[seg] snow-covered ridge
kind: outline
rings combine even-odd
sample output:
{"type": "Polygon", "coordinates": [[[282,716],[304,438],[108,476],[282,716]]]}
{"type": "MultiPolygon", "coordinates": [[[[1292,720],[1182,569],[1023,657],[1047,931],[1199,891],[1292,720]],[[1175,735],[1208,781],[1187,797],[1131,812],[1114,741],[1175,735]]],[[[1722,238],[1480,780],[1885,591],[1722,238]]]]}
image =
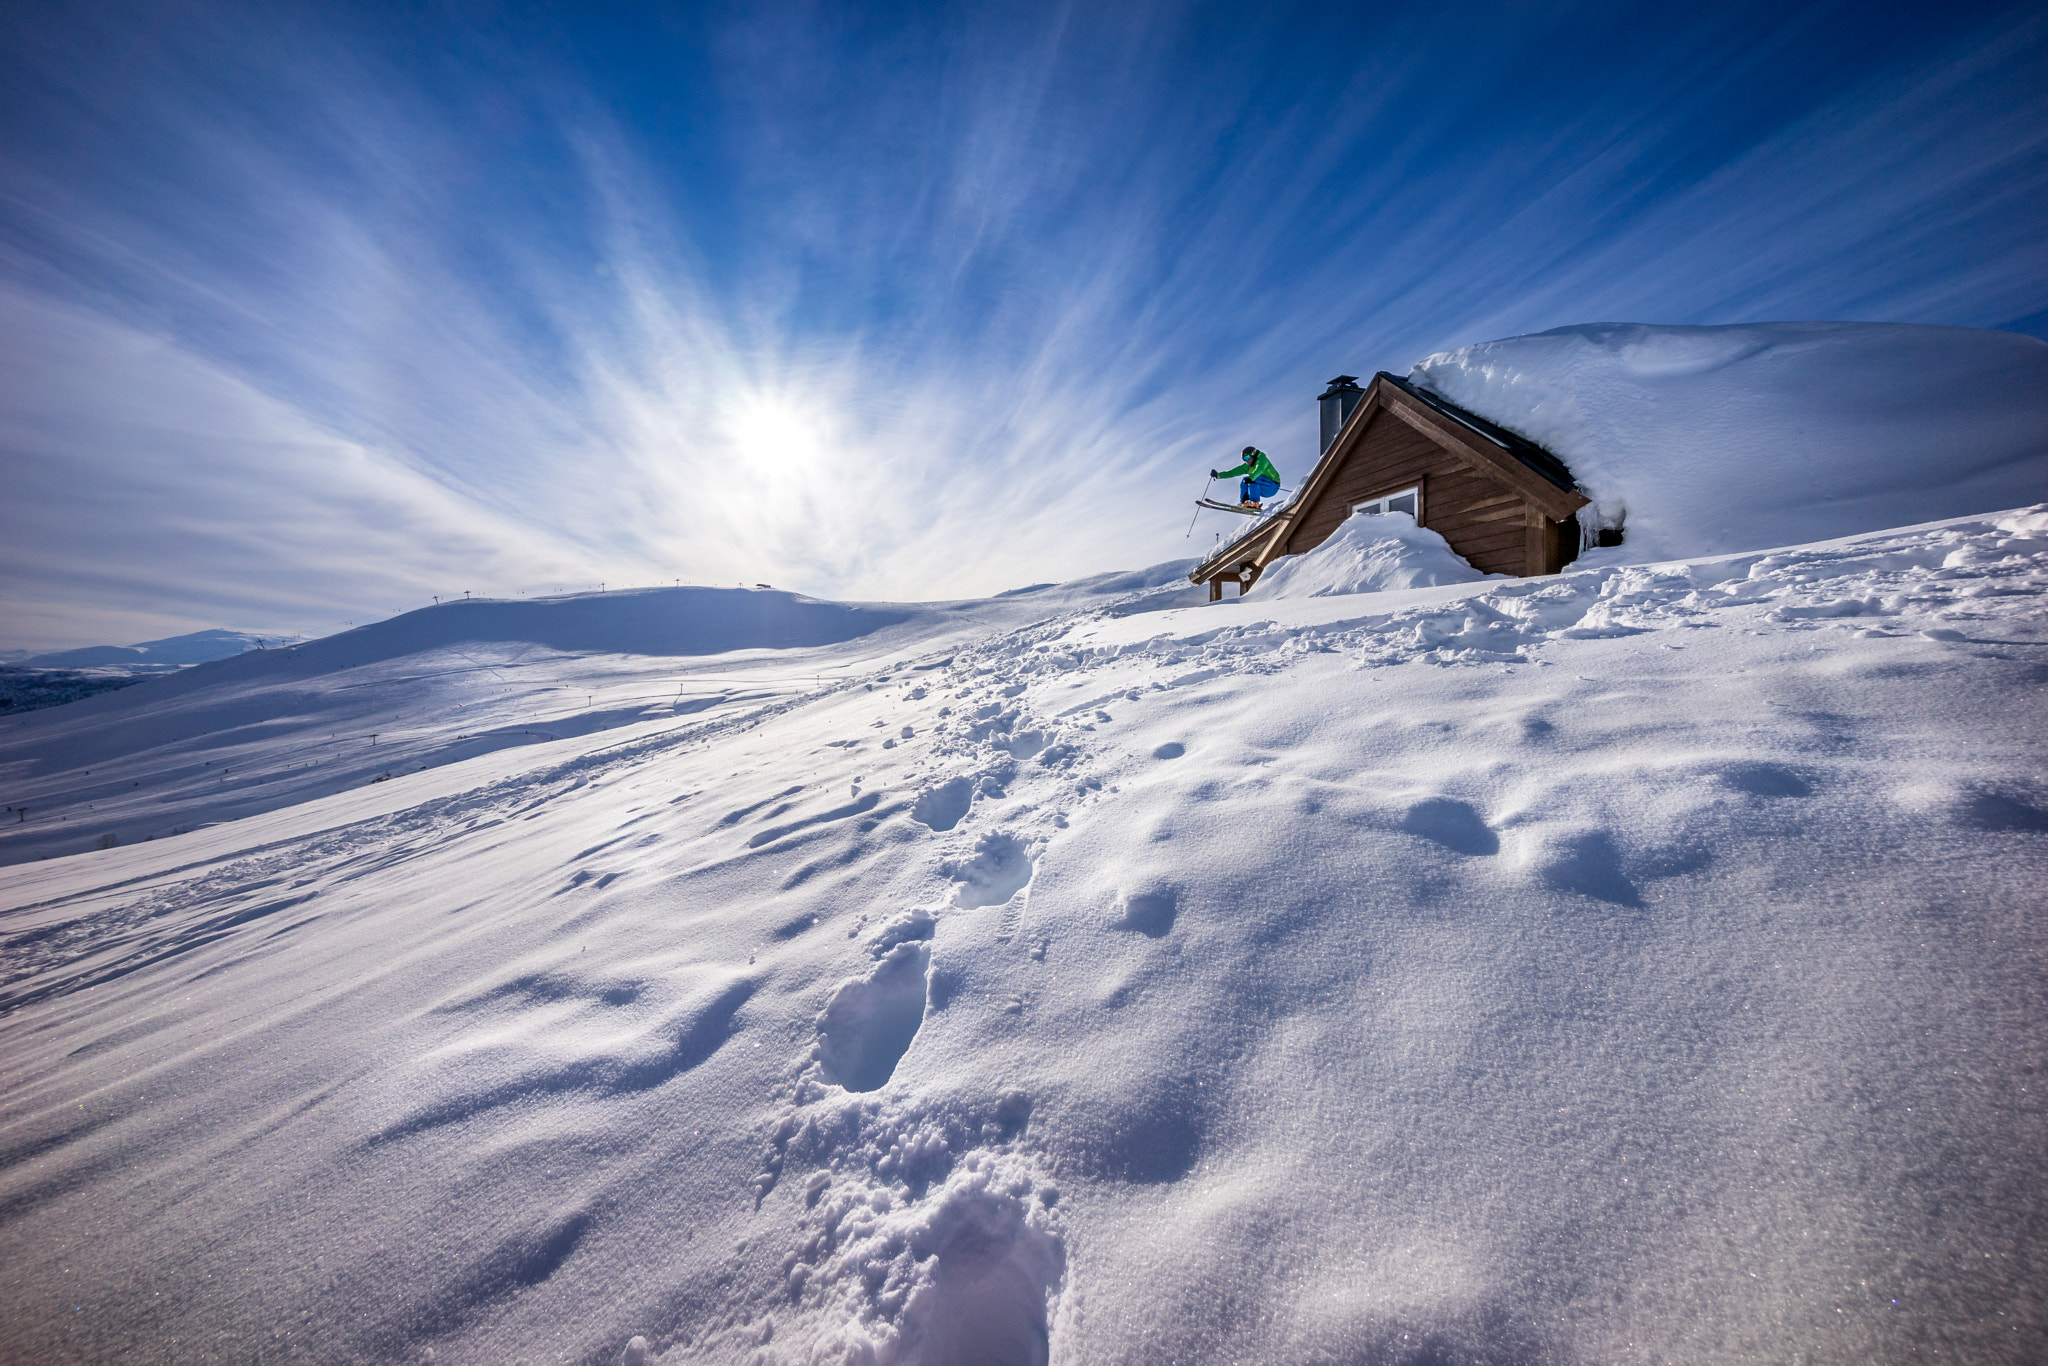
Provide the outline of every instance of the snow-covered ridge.
{"type": "MultiPolygon", "coordinates": [[[[2038,889],[2048,877],[2041,652],[2048,647],[2048,505],[1827,542],[1562,575],[1145,611],[1172,576],[926,611],[851,641],[696,662],[710,706],[647,702],[613,725],[439,762],[181,836],[0,870],[0,1202],[0,1311],[25,1356],[109,1358],[150,1343],[327,1360],[567,1358],[718,1362],[1473,1361],[2025,1359],[2043,1344],[2028,1239],[2048,1177],[2026,1020],[2048,1005],[2038,889]]],[[[502,693],[570,715],[619,713],[655,676],[651,658],[443,646],[288,684],[239,661],[180,709],[298,696],[237,737],[236,761],[280,767],[366,692],[424,748],[447,743],[502,693]]],[[[90,776],[118,784],[126,756],[104,747],[90,776]]]]}
{"type": "Polygon", "coordinates": [[[1581,519],[1626,530],[1622,548],[1594,552],[1596,562],[1644,562],[1808,542],[2033,503],[2048,492],[2048,342],[2011,333],[1926,325],[1812,322],[1693,327],[1593,323],[1473,345],[1425,358],[1410,371],[1410,380],[1543,445],[1563,459],[1595,505],[1581,519]]]}

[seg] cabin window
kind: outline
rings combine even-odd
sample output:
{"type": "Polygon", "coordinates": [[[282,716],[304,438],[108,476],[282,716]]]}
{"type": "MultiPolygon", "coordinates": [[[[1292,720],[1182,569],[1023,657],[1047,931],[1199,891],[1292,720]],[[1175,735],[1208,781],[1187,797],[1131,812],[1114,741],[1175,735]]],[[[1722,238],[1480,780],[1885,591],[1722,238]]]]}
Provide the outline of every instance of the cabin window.
{"type": "Polygon", "coordinates": [[[1421,488],[1417,486],[1388,494],[1354,506],[1353,513],[1373,515],[1392,512],[1407,513],[1420,525],[1421,488]]]}

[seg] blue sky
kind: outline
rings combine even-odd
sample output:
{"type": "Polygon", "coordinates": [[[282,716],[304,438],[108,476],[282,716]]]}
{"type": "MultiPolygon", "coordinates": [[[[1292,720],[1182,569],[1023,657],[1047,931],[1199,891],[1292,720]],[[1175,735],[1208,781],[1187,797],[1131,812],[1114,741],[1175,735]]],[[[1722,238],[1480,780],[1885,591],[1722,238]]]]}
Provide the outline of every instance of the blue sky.
{"type": "Polygon", "coordinates": [[[1331,374],[1397,370],[1443,347],[1585,321],[1903,320],[2048,331],[2048,22],[2030,6],[1187,6],[408,6],[18,3],[0,21],[0,399],[2,646],[139,640],[208,626],[319,633],[448,595],[667,582],[766,582],[830,597],[960,597],[1195,553],[1186,517],[1205,470],[1255,441],[1292,476],[1315,457],[1314,397],[1331,374]]]}

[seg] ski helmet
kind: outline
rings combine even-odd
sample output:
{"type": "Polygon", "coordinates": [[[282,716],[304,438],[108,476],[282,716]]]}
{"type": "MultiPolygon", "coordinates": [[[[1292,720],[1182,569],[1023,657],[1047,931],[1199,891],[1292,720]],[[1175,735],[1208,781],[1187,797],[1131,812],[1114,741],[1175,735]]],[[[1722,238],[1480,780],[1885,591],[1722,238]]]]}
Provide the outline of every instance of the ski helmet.
{"type": "Polygon", "coordinates": [[[1255,456],[1258,452],[1256,447],[1247,445],[1243,450],[1241,454],[1246,457],[1255,456]]]}

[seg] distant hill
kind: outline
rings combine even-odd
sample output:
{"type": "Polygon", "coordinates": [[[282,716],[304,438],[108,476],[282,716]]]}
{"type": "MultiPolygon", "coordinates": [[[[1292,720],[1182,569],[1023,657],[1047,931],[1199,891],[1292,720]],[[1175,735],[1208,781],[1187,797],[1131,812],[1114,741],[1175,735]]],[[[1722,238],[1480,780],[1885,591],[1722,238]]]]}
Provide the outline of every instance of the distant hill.
{"type": "Polygon", "coordinates": [[[69,669],[129,665],[182,667],[234,656],[258,648],[296,644],[300,637],[260,636],[250,632],[214,629],[126,646],[101,645],[6,659],[23,667],[69,669]]]}

